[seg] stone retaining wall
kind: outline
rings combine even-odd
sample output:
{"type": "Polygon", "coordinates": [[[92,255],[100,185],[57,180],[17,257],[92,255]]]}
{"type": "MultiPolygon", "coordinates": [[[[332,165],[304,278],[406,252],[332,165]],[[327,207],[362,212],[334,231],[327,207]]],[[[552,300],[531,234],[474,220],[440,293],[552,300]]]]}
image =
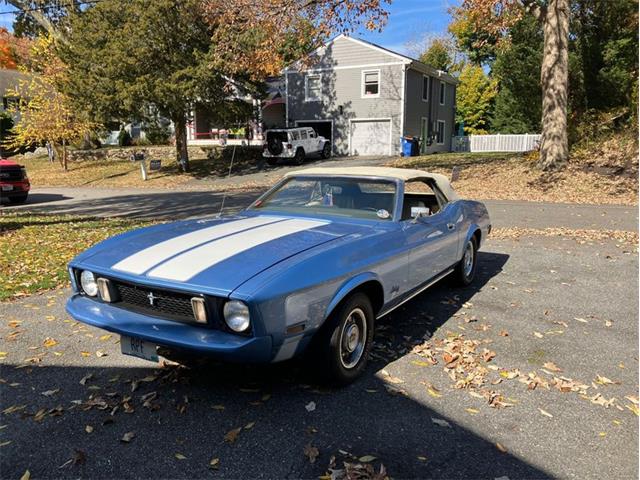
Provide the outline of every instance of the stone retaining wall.
{"type": "MultiPolygon", "coordinates": [[[[147,158],[154,159],[175,159],[176,155],[176,150],[174,146],[147,146],[143,147],[134,147],[106,148],[90,150],[73,150],[69,151],[69,161],[104,160],[129,160],[131,155],[135,151],[145,150],[147,158]]],[[[202,158],[207,156],[211,150],[218,147],[199,147],[190,146],[188,149],[189,158],[202,158]]]]}

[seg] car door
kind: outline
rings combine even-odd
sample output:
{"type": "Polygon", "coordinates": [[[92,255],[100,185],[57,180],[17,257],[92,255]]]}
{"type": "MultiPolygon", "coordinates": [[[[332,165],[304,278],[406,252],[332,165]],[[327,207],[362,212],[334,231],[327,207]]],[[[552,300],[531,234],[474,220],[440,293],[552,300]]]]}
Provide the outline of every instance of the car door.
{"type": "Polygon", "coordinates": [[[461,207],[458,201],[449,202],[444,199],[438,212],[434,214],[404,221],[404,228],[406,239],[410,247],[409,260],[409,281],[416,287],[428,281],[446,270],[457,262],[458,258],[460,226],[462,221],[461,214],[461,207]]]}

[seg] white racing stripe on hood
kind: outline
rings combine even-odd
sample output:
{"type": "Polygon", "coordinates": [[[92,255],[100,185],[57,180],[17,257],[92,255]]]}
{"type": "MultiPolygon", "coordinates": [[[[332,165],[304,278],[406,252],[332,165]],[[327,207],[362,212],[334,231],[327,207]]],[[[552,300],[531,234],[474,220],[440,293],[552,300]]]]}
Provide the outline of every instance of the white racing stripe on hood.
{"type": "Polygon", "coordinates": [[[128,257],[113,265],[113,269],[136,274],[141,274],[164,261],[189,249],[210,241],[248,229],[265,225],[284,220],[286,217],[264,216],[227,222],[195,231],[169,239],[142,250],[128,257]]]}
{"type": "Polygon", "coordinates": [[[186,252],[165,262],[152,270],[147,274],[151,277],[180,281],[186,281],[214,265],[245,251],[262,244],[291,234],[325,225],[331,222],[300,219],[290,219],[271,225],[267,225],[216,240],[186,252]]]}

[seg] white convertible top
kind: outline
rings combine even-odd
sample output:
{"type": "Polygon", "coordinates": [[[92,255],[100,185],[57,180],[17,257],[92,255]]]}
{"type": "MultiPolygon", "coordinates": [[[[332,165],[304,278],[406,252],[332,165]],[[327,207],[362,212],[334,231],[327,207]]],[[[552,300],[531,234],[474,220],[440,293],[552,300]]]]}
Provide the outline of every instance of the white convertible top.
{"type": "Polygon", "coordinates": [[[338,176],[372,177],[391,178],[406,181],[432,179],[449,200],[455,200],[459,198],[453,189],[448,178],[444,175],[426,172],[421,170],[387,167],[317,167],[289,172],[285,174],[286,177],[311,175],[338,176]]]}

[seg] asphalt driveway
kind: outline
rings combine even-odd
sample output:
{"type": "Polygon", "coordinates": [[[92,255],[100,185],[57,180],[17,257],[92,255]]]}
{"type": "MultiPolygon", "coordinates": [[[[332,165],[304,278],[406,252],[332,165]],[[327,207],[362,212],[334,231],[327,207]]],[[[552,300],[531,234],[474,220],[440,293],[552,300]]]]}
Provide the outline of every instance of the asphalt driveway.
{"type": "Polygon", "coordinates": [[[638,478],[638,417],[631,411],[638,394],[638,261],[632,247],[610,241],[581,243],[570,237],[490,238],[479,257],[479,279],[473,287],[453,290],[444,281],[380,322],[376,334],[376,356],[362,380],[337,392],[318,386],[301,363],[296,362],[270,367],[213,365],[195,372],[173,366],[157,369],[153,364],[120,355],[117,337],[69,320],[62,307],[69,291],[63,290],[0,305],[2,343],[0,440],[1,478],[19,478],[28,469],[35,478],[315,478],[326,473],[333,456],[338,469],[346,462],[369,461],[378,469],[381,462],[393,478],[638,478]],[[449,341],[477,341],[477,355],[489,349],[486,386],[497,395],[492,401],[472,395],[470,388],[454,388],[441,356],[435,366],[422,354],[410,351],[427,340],[435,346],[449,341]],[[525,381],[533,371],[549,384],[532,389],[525,381]],[[553,377],[587,388],[575,391],[559,388],[553,377]]]}

